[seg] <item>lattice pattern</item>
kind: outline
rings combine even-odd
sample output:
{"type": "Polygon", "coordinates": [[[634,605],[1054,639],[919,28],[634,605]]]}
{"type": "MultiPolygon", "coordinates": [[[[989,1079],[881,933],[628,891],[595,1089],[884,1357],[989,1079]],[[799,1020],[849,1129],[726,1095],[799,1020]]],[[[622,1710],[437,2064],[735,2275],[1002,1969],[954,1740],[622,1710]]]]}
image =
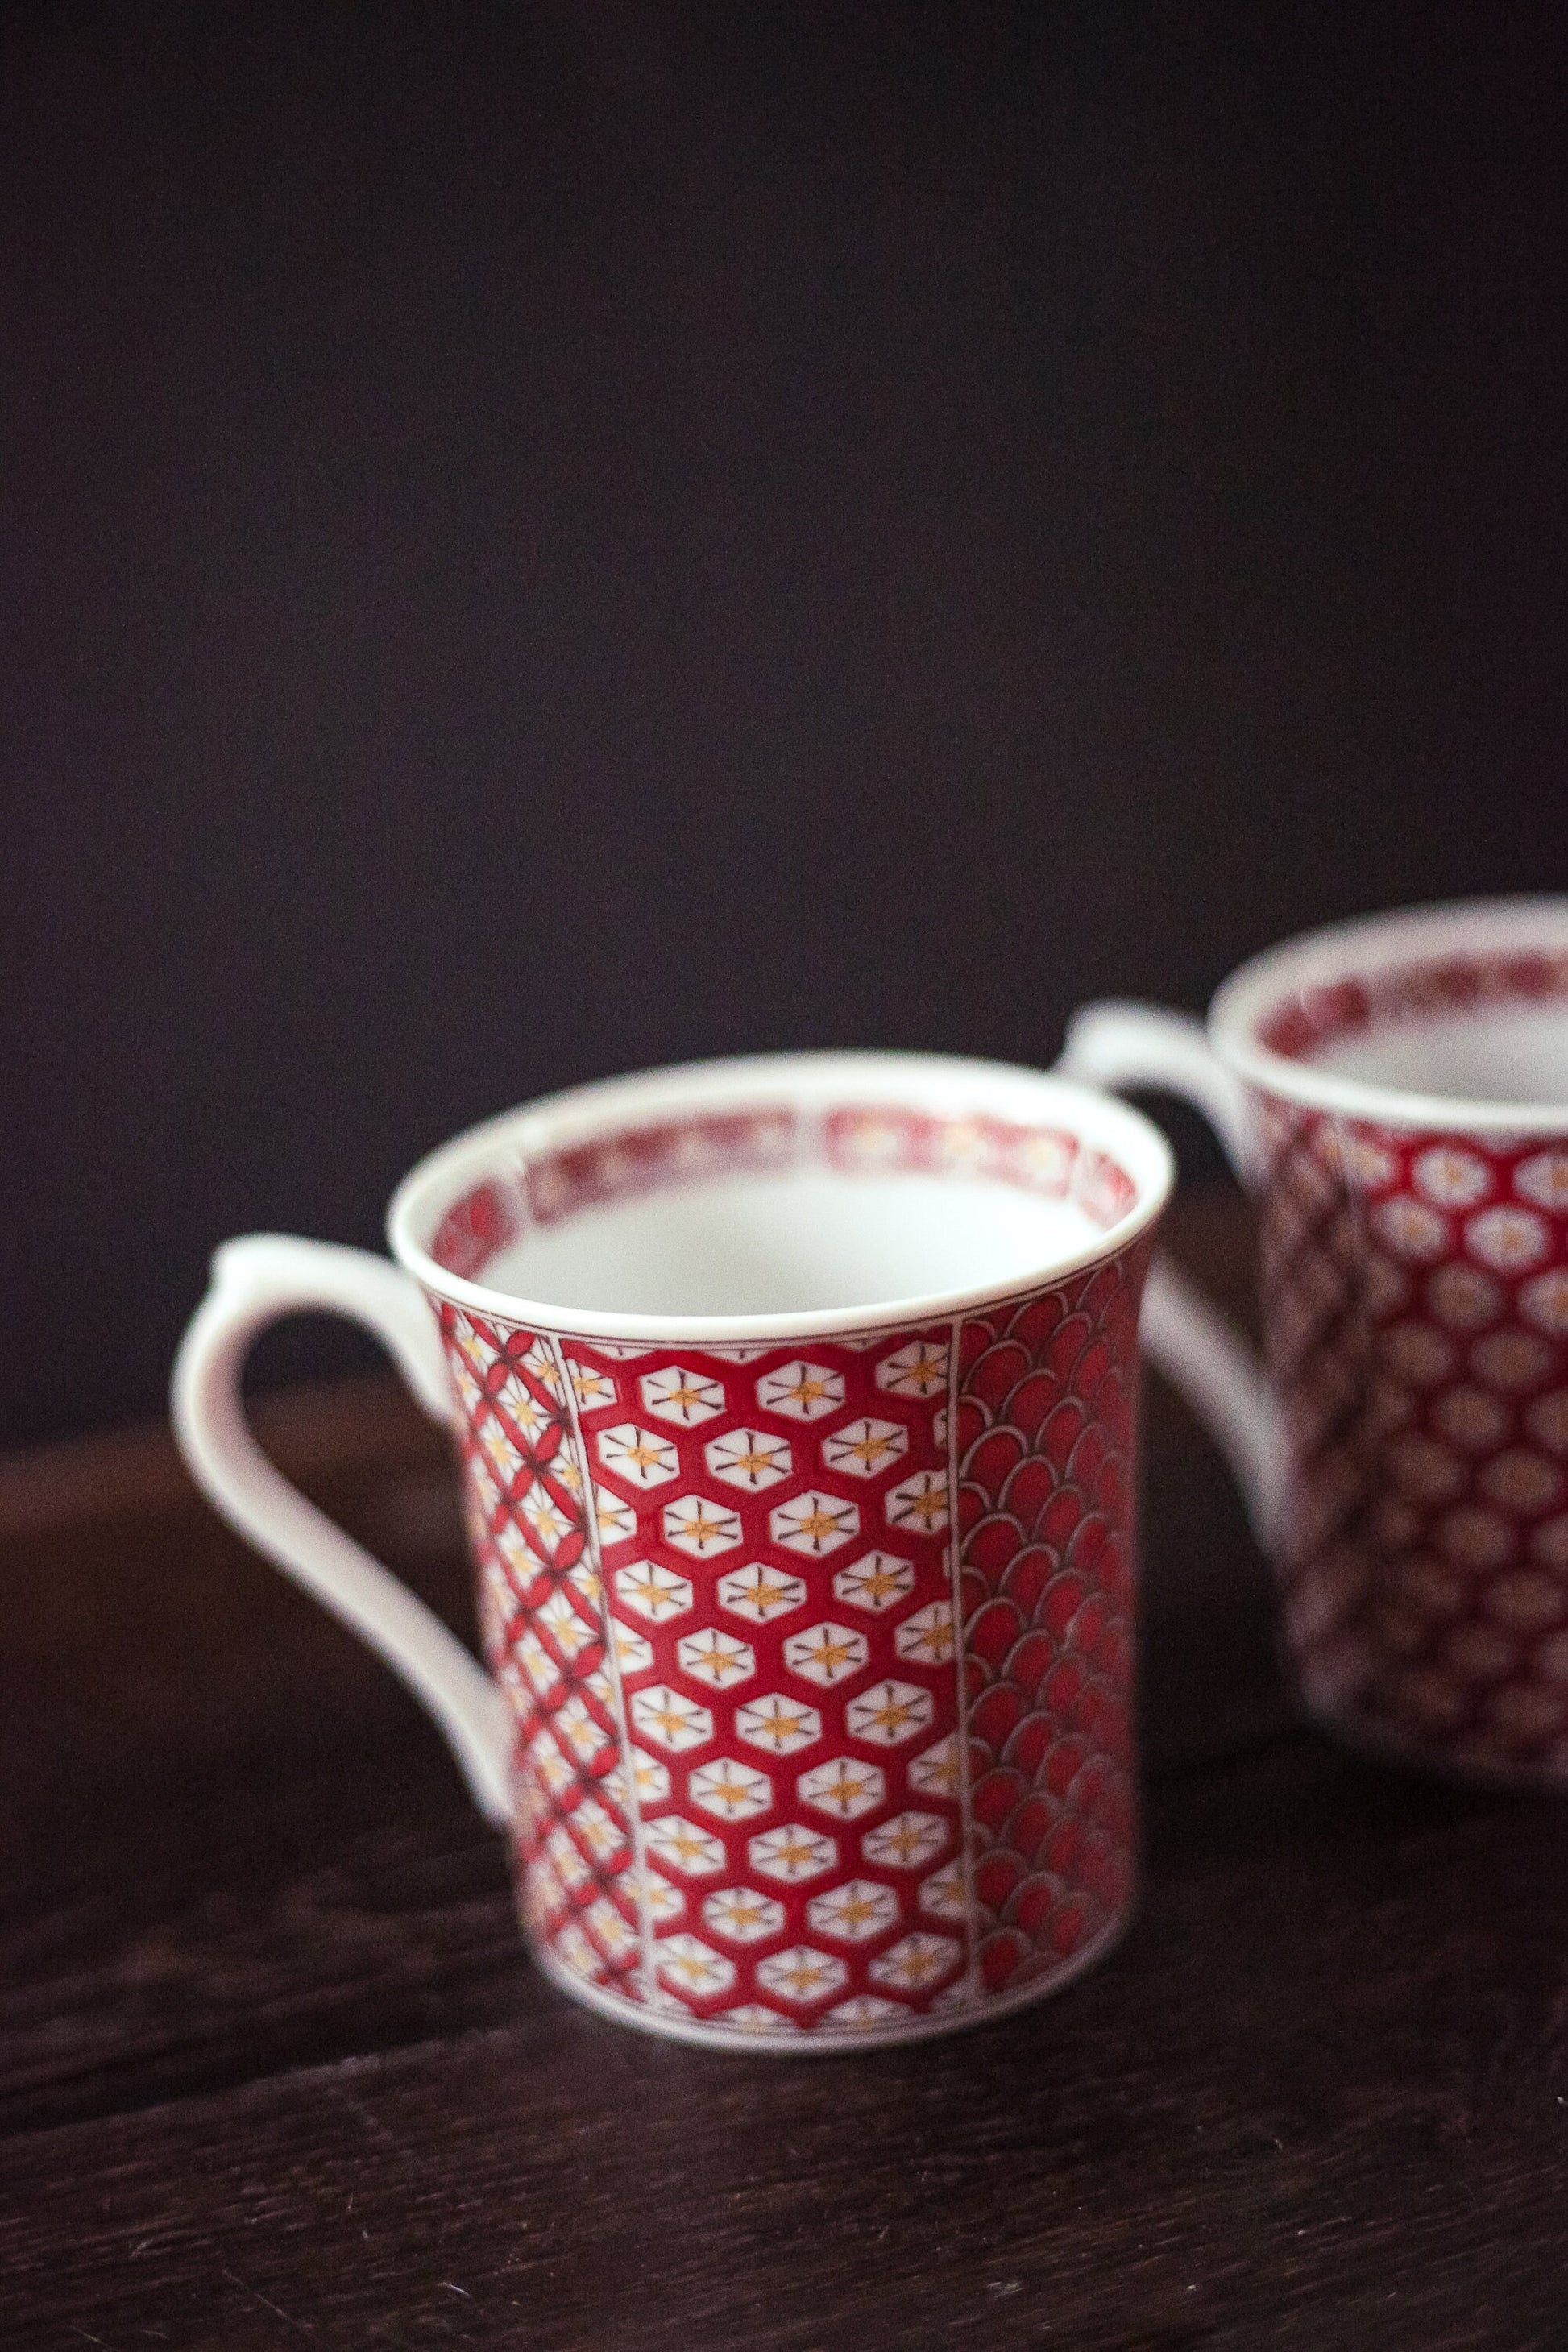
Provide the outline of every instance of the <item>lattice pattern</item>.
{"type": "Polygon", "coordinates": [[[443,1329],[466,1420],[463,1450],[488,1651],[517,1714],[521,1900],[530,1934],[563,1970],[625,2001],[685,2020],[770,2035],[914,2026],[930,2014],[975,2009],[1076,1964],[1115,1923],[1128,1898],[1133,1807],[1129,1770],[1131,1382],[1141,1251],[992,1320],[948,1325],[762,1349],[640,1349],[533,1334],[443,1306],[443,1329]],[[954,1566],[961,1552],[966,1632],[963,1687],[953,1627],[954,1566]]]}
{"type": "Polygon", "coordinates": [[[1568,1150],[1533,1140],[1390,1129],[1263,1098],[1256,1104],[1268,1160],[1259,1225],[1270,1369],[1286,1413],[1292,1455],[1292,1494],[1281,1563],[1287,1641],[1310,1706],[1354,1731],[1474,1770],[1560,1778],[1568,1759],[1568,1150]]]}
{"type": "Polygon", "coordinates": [[[527,1925],[576,1975],[628,1997],[637,1998],[641,1912],[630,1815],[622,1781],[616,1696],[606,1656],[603,1596],[584,1525],[584,1489],[557,1354],[548,1338],[481,1319],[448,1306],[441,1307],[443,1334],[464,1417],[462,1446],[469,1528],[479,1566],[480,1618],[488,1655],[516,1716],[517,1841],[527,1925]]]}

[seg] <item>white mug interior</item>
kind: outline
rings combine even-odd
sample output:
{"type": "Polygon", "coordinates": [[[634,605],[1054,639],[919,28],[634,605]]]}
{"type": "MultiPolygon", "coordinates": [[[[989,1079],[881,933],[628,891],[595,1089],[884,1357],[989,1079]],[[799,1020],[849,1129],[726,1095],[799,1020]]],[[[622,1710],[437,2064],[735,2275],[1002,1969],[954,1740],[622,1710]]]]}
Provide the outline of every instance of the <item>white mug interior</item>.
{"type": "Polygon", "coordinates": [[[1157,1213],[1172,1181],[1168,1149],[1139,1113],[1068,1082],[1007,1066],[937,1055],[822,1053],[725,1060],[614,1080],[545,1099],[472,1131],[420,1163],[394,1197],[388,1226],[395,1255],[434,1292],[516,1321],[634,1339],[654,1327],[666,1338],[753,1338],[771,1323],[822,1332],[951,1311],[972,1297],[1026,1291],[1118,1248],[1157,1213]]]}

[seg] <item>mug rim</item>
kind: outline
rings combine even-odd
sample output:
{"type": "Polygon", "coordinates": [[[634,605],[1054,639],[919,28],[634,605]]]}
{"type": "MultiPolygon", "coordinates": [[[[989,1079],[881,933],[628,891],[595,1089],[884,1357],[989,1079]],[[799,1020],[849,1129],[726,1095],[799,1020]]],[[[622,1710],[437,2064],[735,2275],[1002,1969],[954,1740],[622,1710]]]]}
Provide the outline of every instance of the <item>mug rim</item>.
{"type": "Polygon", "coordinates": [[[1427,951],[1544,951],[1568,954],[1568,895],[1542,894],[1437,902],[1334,921],[1281,941],[1248,958],[1222,982],[1210,1002],[1208,1036],[1216,1056],[1233,1075],[1267,1093],[1311,1108],[1385,1126],[1493,1135],[1557,1135],[1568,1130],[1568,1095],[1561,1104],[1439,1095],[1342,1076],[1265,1045],[1258,1033],[1261,1018],[1291,994],[1365,976],[1369,958],[1379,955],[1388,970],[1408,965],[1427,951]]]}
{"type": "Polygon", "coordinates": [[[1175,1163],[1164,1138],[1141,1112],[1089,1087],[1021,1064],[902,1049],[813,1050],[777,1054],[712,1057],[598,1080],[541,1097],[465,1129],[422,1157],[398,1184],[387,1207],[385,1231],[393,1256],[429,1293],[496,1321],[584,1339],[689,1346],[775,1345],[958,1318],[1036,1291],[1119,1255],[1156,1221],[1173,1186],[1175,1163]],[[1113,1153],[1135,1187],[1132,1204],[1089,1240],[998,1281],[830,1309],[684,1316],[582,1308],[534,1299],[449,1271],[437,1261],[420,1234],[434,1234],[441,1214],[509,1149],[516,1154],[593,1139],[631,1113],[656,1117],[784,1097],[811,1104],[847,1086],[870,1091],[869,1098],[929,1110],[957,1107],[942,1099],[960,1089],[991,1088],[994,1100],[964,1106],[970,1113],[1056,1115],[1079,1142],[1113,1153]]]}

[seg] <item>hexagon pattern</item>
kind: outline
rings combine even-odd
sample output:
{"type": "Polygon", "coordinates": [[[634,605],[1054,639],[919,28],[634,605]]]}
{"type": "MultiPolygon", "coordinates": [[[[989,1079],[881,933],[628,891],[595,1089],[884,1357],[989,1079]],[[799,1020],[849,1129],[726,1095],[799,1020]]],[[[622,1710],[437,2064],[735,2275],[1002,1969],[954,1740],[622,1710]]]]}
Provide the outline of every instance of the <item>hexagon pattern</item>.
{"type": "MultiPolygon", "coordinates": [[[[442,1329],[463,1412],[462,1449],[487,1651],[516,1715],[521,1899],[529,1934],[559,1970],[631,2007],[765,2036],[884,2031],[973,2009],[1078,1965],[1119,1922],[1131,1881],[1129,1404],[1142,1248],[1139,1246],[991,1318],[771,1348],[647,1348],[528,1332],[442,1303],[442,1329]]],[[[1060,1137],[1040,1142],[1038,1181],[1063,1189],[1075,1163],[1060,1137]]],[[[603,1197],[601,1172],[573,1174],[578,1196],[603,1197]]]]}
{"type": "Polygon", "coordinates": [[[1289,1433],[1291,1486],[1279,1566],[1286,1643],[1309,1708],[1357,1737],[1460,1769],[1514,1779],[1568,1773],[1568,1148],[1531,1139],[1411,1131],[1336,1118],[1259,1094],[1253,1100],[1267,1167],[1259,1204],[1260,1264],[1270,1370],[1289,1433]]]}
{"type": "Polygon", "coordinates": [[[890,1541],[889,1496],[917,1468],[947,1501],[948,1450],[936,1416],[947,1404],[950,1328],[895,1333],[857,1343],[746,1351],[743,1361],[716,1351],[654,1350],[619,1361],[574,1339],[561,1343],[586,1398],[580,1428],[601,1480],[637,1509],[636,1533],[604,1544],[612,1606],[625,1602],[654,1652],[647,1667],[626,1673],[625,1699],[637,1744],[670,1760],[675,1803],[655,1800],[658,1868],[682,1895],[649,1929],[658,1988],[697,2017],[758,2032],[846,2031],[863,2019],[828,2014],[847,2000],[879,1998],[882,2021],[919,2018],[943,1986],[963,1983],[969,1958],[963,1933],[920,1908],[921,1878],[963,1845],[960,1778],[920,1802],[938,1829],[920,1848],[866,1861],[864,1833],[910,1811],[907,1766],[958,1718],[952,1644],[929,1642],[932,1612],[952,1626],[952,1560],[940,1510],[930,1509],[890,1541]],[[679,1475],[652,1490],[637,1486],[638,1461],[621,1477],[596,1440],[656,1395],[702,1417],[657,1424],[680,1451],[679,1475]],[[947,1925],[941,1966],[883,1988],[869,1963],[916,1931],[947,1925]],[[917,1358],[942,1368],[931,1393],[889,1394],[876,1376],[888,1357],[906,1353],[914,1336],[917,1358]],[[710,1740],[674,1751],[658,1739],[683,1738],[699,1708],[713,1720],[710,1740]],[[733,1967],[733,1979],[702,1974],[693,1939],[733,1967]],[[920,1619],[909,1654],[894,1646],[900,1627],[920,1619]],[[687,1937],[666,1966],[663,1946],[687,1937]]]}

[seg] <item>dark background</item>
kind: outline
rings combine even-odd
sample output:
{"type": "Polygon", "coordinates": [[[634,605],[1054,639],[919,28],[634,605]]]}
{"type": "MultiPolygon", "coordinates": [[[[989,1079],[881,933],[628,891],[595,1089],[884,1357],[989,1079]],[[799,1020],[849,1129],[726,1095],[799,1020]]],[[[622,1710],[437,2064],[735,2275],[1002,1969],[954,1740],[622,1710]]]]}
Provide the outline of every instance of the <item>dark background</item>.
{"type": "MultiPolygon", "coordinates": [[[[784,5],[258,5],[10,8],[0,28],[0,564],[3,568],[0,1444],[152,1412],[213,1242],[269,1225],[373,1243],[390,1185],[417,1153],[463,1123],[546,1087],[679,1055],[804,1044],[913,1044],[1047,1060],[1074,1000],[1111,989],[1195,1006],[1244,953],[1309,922],[1386,902],[1564,885],[1564,7],[784,5]]],[[[313,1329],[274,1370],[339,1361],[342,1342],[313,1329]]]]}

